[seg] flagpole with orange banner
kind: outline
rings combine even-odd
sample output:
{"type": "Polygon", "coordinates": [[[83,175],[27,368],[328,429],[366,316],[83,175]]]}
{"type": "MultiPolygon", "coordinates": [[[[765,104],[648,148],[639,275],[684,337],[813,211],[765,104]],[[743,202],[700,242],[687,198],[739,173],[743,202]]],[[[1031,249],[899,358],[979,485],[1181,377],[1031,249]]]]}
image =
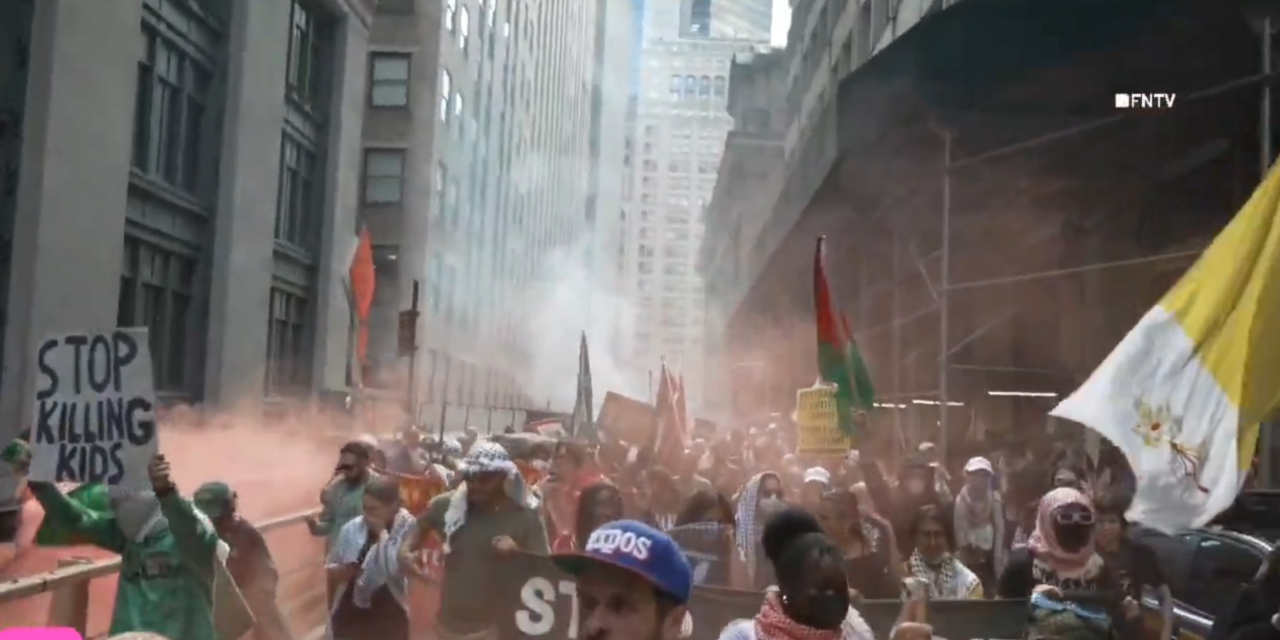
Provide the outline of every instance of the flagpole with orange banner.
{"type": "Polygon", "coordinates": [[[363,386],[364,366],[367,362],[368,344],[368,321],[376,286],[376,278],[371,237],[367,227],[361,227],[356,251],[349,268],[349,274],[353,310],[357,324],[356,355],[356,363],[360,368],[361,375],[359,379],[363,386]]]}

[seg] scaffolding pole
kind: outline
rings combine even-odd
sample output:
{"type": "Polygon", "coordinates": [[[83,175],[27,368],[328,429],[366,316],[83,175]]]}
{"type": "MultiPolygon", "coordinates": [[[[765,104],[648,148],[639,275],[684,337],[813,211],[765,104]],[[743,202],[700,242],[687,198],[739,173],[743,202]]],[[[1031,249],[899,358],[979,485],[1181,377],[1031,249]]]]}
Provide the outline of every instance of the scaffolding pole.
{"type": "Polygon", "coordinates": [[[949,367],[949,302],[950,280],[951,184],[953,142],[953,134],[949,131],[943,131],[944,148],[942,190],[942,226],[940,290],[937,295],[940,314],[939,358],[938,363],[940,400],[939,439],[939,460],[947,461],[948,445],[949,367]]]}
{"type": "MultiPolygon", "coordinates": [[[[893,364],[893,387],[895,395],[900,392],[903,384],[901,354],[901,332],[900,325],[895,323],[891,327],[891,349],[893,364]]],[[[892,232],[892,268],[893,280],[897,281],[900,265],[900,251],[898,231],[896,225],[892,232]]],[[[900,287],[894,286],[891,292],[892,296],[891,307],[893,317],[897,318],[901,311],[900,307],[901,303],[900,287]]],[[[900,439],[904,438],[902,420],[899,412],[894,412],[894,426],[899,435],[900,439]]]]}
{"type": "MultiPolygon", "coordinates": [[[[953,161],[950,166],[954,169],[964,168],[1015,154],[1050,143],[1076,136],[1126,120],[1143,110],[1125,110],[1115,115],[1102,118],[1026,140],[972,156],[953,161]]],[[[1271,82],[1280,74],[1269,71],[1230,81],[1183,96],[1178,96],[1179,103],[1212,97],[1234,90],[1260,84],[1270,87],[1271,82]]]]}

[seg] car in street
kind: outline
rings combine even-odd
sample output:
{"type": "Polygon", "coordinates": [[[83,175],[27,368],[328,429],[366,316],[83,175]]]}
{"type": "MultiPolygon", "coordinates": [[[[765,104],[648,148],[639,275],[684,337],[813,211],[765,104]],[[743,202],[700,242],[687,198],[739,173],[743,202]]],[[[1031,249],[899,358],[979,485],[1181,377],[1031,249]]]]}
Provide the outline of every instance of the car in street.
{"type": "MultiPolygon", "coordinates": [[[[1215,617],[1226,613],[1241,588],[1255,577],[1264,559],[1280,537],[1280,491],[1253,491],[1241,495],[1233,507],[1221,515],[1209,526],[1168,535],[1138,526],[1131,528],[1129,537],[1153,549],[1174,598],[1176,640],[1203,640],[1208,637],[1215,617]]],[[[1158,633],[1160,624],[1158,603],[1152,594],[1145,594],[1143,605],[1147,610],[1146,627],[1158,633]]]]}

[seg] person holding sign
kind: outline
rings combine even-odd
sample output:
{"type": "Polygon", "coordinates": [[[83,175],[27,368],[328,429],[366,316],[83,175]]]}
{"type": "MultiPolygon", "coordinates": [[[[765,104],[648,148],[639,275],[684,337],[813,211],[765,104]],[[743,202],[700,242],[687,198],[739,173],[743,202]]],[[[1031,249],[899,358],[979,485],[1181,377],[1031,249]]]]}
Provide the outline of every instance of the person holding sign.
{"type": "Polygon", "coordinates": [[[163,455],[156,455],[146,469],[152,490],[131,492],[108,487],[109,512],[98,512],[68,498],[52,483],[31,481],[29,488],[46,513],[41,529],[60,529],[77,539],[122,556],[113,615],[109,634],[143,631],[183,640],[218,640],[213,609],[215,580],[227,549],[219,540],[210,521],[179,493],[171,478],[170,466],[163,455]]]}
{"type": "Polygon", "coordinates": [[[576,577],[580,616],[579,640],[678,640],[688,633],[687,607],[693,588],[693,574],[682,550],[672,538],[653,527],[635,520],[622,520],[606,524],[592,532],[582,552],[554,554],[553,560],[560,569],[576,577]]]}

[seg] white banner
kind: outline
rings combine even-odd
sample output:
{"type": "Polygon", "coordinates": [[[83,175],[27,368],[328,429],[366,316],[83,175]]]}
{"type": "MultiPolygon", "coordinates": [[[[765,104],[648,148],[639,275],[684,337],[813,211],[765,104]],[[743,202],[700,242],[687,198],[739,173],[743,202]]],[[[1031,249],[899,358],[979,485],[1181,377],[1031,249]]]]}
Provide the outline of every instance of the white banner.
{"type": "Polygon", "coordinates": [[[147,328],[128,328],[99,333],[75,333],[50,337],[41,342],[36,351],[37,381],[30,475],[31,481],[91,483],[100,482],[133,490],[150,489],[147,466],[159,450],[152,368],[147,328]]]}

